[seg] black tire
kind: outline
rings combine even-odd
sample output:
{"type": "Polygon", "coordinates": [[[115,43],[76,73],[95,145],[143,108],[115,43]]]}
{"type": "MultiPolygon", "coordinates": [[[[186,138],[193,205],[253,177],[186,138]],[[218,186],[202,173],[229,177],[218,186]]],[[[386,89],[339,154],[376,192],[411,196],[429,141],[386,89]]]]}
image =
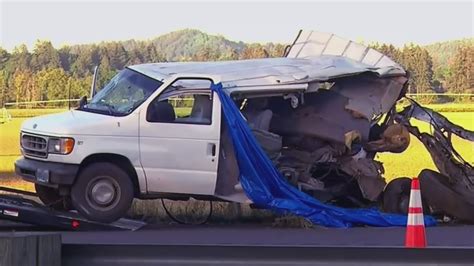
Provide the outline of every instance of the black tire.
{"type": "Polygon", "coordinates": [[[434,209],[434,214],[443,217],[446,215],[453,217],[461,221],[469,223],[474,223],[474,204],[473,199],[462,195],[468,195],[469,192],[467,187],[461,187],[457,189],[464,189],[464,191],[459,192],[454,189],[455,185],[450,183],[448,177],[434,171],[425,168],[419,175],[420,183],[420,187],[423,199],[434,209]]]}
{"type": "Polygon", "coordinates": [[[402,178],[397,178],[389,182],[385,188],[383,198],[383,211],[385,212],[392,213],[407,214],[408,212],[410,194],[411,186],[411,179],[406,177],[400,177],[402,178]]]}
{"type": "Polygon", "coordinates": [[[70,197],[66,196],[62,196],[60,195],[58,190],[54,188],[38,184],[35,184],[35,186],[36,194],[43,204],[55,210],[62,211],[67,211],[72,209],[73,208],[70,197]]]}
{"type": "Polygon", "coordinates": [[[75,208],[84,216],[90,220],[107,223],[112,222],[124,216],[130,207],[134,196],[133,184],[129,176],[124,170],[112,163],[103,162],[101,163],[94,163],[89,165],[81,171],[71,191],[72,202],[75,208]]]}

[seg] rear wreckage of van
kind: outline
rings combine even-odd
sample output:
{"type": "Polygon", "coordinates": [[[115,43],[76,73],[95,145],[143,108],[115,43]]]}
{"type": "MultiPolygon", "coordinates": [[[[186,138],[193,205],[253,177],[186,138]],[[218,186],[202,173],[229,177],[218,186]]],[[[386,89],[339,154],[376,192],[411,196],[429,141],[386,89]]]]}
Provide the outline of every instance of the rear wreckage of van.
{"type": "MultiPolygon", "coordinates": [[[[293,75],[285,68],[286,74],[291,77],[286,84],[308,82],[305,90],[297,91],[267,92],[263,90],[244,90],[245,86],[252,86],[247,78],[241,82],[246,84],[237,89],[236,82],[228,85],[230,94],[240,108],[258,142],[280,172],[291,184],[322,202],[352,208],[380,207],[385,212],[407,214],[411,180],[407,177],[400,177],[386,184],[383,164],[375,159],[375,155],[380,152],[404,153],[410,143],[410,137],[418,138],[429,152],[438,170],[420,169],[420,179],[425,213],[441,217],[449,217],[466,222],[474,222],[474,169],[454,148],[450,140],[453,134],[470,141],[474,141],[474,133],[452,123],[439,113],[424,107],[409,98],[410,105],[400,112],[396,111],[396,102],[404,97],[408,86],[408,75],[400,66],[384,55],[353,42],[344,40],[334,35],[315,32],[302,32],[287,52],[286,58],[307,59],[311,61],[312,67],[300,64],[300,69],[293,75]],[[410,122],[412,118],[429,123],[432,128],[432,133],[423,133],[410,122]],[[307,75],[301,74],[306,70],[307,75]]],[[[230,171],[236,173],[238,169],[235,163],[230,163],[230,171]]],[[[281,75],[275,79],[275,83],[285,83],[281,75]]],[[[229,155],[228,161],[236,160],[229,155]]],[[[271,79],[272,75],[264,78],[271,79]]]]}

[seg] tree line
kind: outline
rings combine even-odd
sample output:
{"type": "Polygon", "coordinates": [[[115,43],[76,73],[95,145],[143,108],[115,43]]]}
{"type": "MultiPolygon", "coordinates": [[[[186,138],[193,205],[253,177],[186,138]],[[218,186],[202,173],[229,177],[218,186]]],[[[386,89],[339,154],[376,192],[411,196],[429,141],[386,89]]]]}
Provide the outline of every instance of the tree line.
{"type": "MultiPolygon", "coordinates": [[[[152,62],[183,61],[211,61],[274,57],[280,57],[284,54],[285,45],[272,43],[262,44],[246,44],[242,42],[232,42],[221,36],[208,35],[196,30],[183,30],[161,36],[151,40],[141,41],[131,40],[119,42],[105,42],[94,44],[67,46],[56,49],[50,41],[38,41],[30,52],[24,44],[17,46],[10,52],[0,47],[0,107],[7,102],[39,101],[72,98],[79,98],[88,94],[95,65],[99,65],[99,86],[104,84],[118,71],[128,65],[152,62]]],[[[437,78],[433,71],[433,61],[427,50],[420,46],[411,44],[399,49],[392,45],[376,44],[371,46],[402,64],[410,72],[411,78],[409,90],[413,93],[440,92],[472,92],[473,87],[473,65],[474,47],[472,43],[459,48],[454,56],[450,59],[447,67],[443,68],[445,72],[441,78],[437,78]]]]}
{"type": "MultiPolygon", "coordinates": [[[[58,49],[54,48],[50,41],[37,41],[31,53],[24,44],[17,47],[10,53],[0,47],[0,107],[9,102],[18,102],[41,101],[72,98],[79,98],[89,93],[93,73],[95,66],[99,65],[99,76],[98,85],[102,85],[120,70],[128,65],[155,62],[165,62],[170,61],[157,48],[155,44],[149,41],[107,42],[98,44],[71,46],[66,46],[58,49]]],[[[201,46],[195,53],[188,56],[181,56],[178,61],[188,61],[231,60],[282,56],[284,49],[284,45],[270,43],[265,45],[257,44],[246,45],[240,49],[236,48],[221,50],[207,43],[201,46]]]]}
{"type": "Polygon", "coordinates": [[[454,52],[454,56],[448,60],[446,60],[446,64],[442,66],[438,65],[434,65],[432,57],[426,48],[418,45],[410,44],[406,45],[402,48],[397,48],[393,45],[381,44],[374,44],[370,46],[388,56],[400,64],[406,69],[410,76],[409,87],[409,93],[474,93],[474,43],[467,43],[459,46],[454,52]]]}

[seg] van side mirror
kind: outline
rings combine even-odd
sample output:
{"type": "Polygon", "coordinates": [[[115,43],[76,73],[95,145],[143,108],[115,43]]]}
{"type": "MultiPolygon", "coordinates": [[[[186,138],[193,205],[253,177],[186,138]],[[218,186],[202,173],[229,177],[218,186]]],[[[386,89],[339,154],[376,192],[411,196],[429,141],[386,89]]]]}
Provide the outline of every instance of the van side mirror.
{"type": "Polygon", "coordinates": [[[80,99],[79,104],[79,108],[81,108],[85,105],[87,104],[87,96],[84,96],[80,99]]]}

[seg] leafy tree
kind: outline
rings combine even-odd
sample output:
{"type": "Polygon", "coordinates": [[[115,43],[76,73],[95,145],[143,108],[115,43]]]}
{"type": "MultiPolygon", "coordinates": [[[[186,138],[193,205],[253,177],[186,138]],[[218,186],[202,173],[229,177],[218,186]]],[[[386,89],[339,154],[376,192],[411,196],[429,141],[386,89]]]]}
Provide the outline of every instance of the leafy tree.
{"type": "Polygon", "coordinates": [[[141,64],[147,62],[147,60],[146,60],[138,47],[135,47],[128,51],[129,56],[129,60],[128,64],[133,65],[137,64],[141,64]]]}
{"type": "Polygon", "coordinates": [[[147,44],[143,44],[144,48],[141,53],[142,53],[143,58],[144,58],[142,63],[151,63],[162,62],[166,62],[166,60],[164,56],[157,50],[156,46],[151,43],[145,43],[147,44]]]}
{"type": "Polygon", "coordinates": [[[53,46],[50,41],[37,41],[35,45],[31,59],[31,64],[34,71],[37,71],[48,68],[57,68],[61,67],[60,57],[58,52],[53,46]]]}
{"type": "Polygon", "coordinates": [[[8,80],[7,74],[5,70],[0,70],[0,107],[3,107],[7,100],[8,88],[7,83],[8,85],[7,78],[8,80]]]}
{"type": "Polygon", "coordinates": [[[9,71],[13,73],[17,70],[28,70],[32,69],[30,67],[31,55],[28,50],[25,44],[21,44],[21,45],[14,48],[9,61],[8,64],[7,68],[9,68],[9,71]]]}
{"type": "Polygon", "coordinates": [[[376,50],[387,56],[396,62],[401,63],[403,59],[402,52],[394,46],[392,44],[386,45],[388,44],[383,44],[381,45],[377,43],[375,44],[368,47],[370,47],[376,50]]]}
{"type": "Polygon", "coordinates": [[[120,70],[124,68],[127,64],[129,60],[128,52],[127,52],[122,44],[118,42],[109,42],[111,43],[106,43],[102,52],[105,52],[102,56],[106,55],[108,58],[109,63],[111,68],[120,70]]]}
{"type": "Polygon", "coordinates": [[[40,96],[42,100],[66,99],[68,95],[67,88],[68,77],[67,76],[63,69],[59,68],[52,68],[50,69],[45,69],[40,71],[36,74],[37,84],[40,92],[40,96]]]}
{"type": "Polygon", "coordinates": [[[200,31],[191,29],[183,30],[172,32],[151,40],[151,42],[167,61],[189,61],[200,51],[207,46],[211,47],[217,51],[223,52],[215,60],[224,60],[231,57],[232,50],[236,50],[240,54],[246,45],[242,42],[234,42],[226,39],[222,36],[209,35],[200,31]]]}
{"type": "Polygon", "coordinates": [[[245,59],[264,58],[268,58],[269,56],[269,54],[262,45],[258,44],[251,44],[244,49],[240,57],[240,59],[245,59]]]}
{"type": "Polygon", "coordinates": [[[409,90],[410,93],[423,93],[430,92],[432,87],[433,74],[432,67],[432,60],[426,49],[424,49],[417,45],[409,44],[411,45],[405,45],[402,51],[400,60],[405,69],[410,73],[409,90]]]}
{"type": "Polygon", "coordinates": [[[454,57],[451,66],[450,64],[451,72],[447,80],[446,85],[449,91],[454,93],[473,92],[474,90],[474,46],[465,46],[459,48],[458,51],[454,57]]]}
{"type": "Polygon", "coordinates": [[[13,83],[15,91],[14,90],[15,96],[15,102],[20,102],[21,100],[25,100],[26,97],[24,97],[27,93],[26,94],[29,82],[30,84],[31,75],[30,77],[30,72],[28,71],[18,69],[14,72],[13,77],[13,83]]]}
{"type": "Polygon", "coordinates": [[[70,63],[70,72],[77,78],[84,77],[90,75],[92,75],[94,67],[100,62],[101,58],[101,52],[99,47],[95,45],[86,45],[78,47],[76,52],[71,50],[71,54],[74,54],[70,63]]]}
{"type": "Polygon", "coordinates": [[[239,56],[237,49],[233,48],[232,48],[230,52],[226,58],[224,59],[227,60],[236,60],[240,57],[239,56]]]}
{"type": "Polygon", "coordinates": [[[101,52],[101,60],[99,66],[99,74],[96,86],[96,90],[100,90],[118,71],[112,67],[110,60],[105,49],[105,47],[101,52]]]}
{"type": "Polygon", "coordinates": [[[217,57],[211,47],[207,46],[203,46],[197,53],[197,54],[192,57],[192,60],[195,61],[212,61],[216,60],[216,56],[217,57]]]}
{"type": "Polygon", "coordinates": [[[90,88],[92,80],[92,77],[89,77],[78,79],[72,77],[68,77],[66,86],[68,93],[70,92],[70,95],[68,95],[71,99],[78,99],[84,96],[89,96],[90,88]]]}
{"type": "Polygon", "coordinates": [[[269,57],[282,57],[284,56],[285,48],[286,46],[282,44],[267,43],[265,46],[265,50],[268,51],[269,57]]]}
{"type": "Polygon", "coordinates": [[[6,67],[6,64],[10,58],[10,54],[4,49],[1,46],[0,49],[0,69],[2,69],[6,67]]]}
{"type": "Polygon", "coordinates": [[[449,75],[450,75],[451,69],[450,69],[456,54],[461,47],[470,46],[474,46],[474,38],[464,38],[464,39],[433,43],[429,45],[424,46],[425,49],[427,49],[433,60],[433,73],[434,79],[445,82],[449,75]]]}
{"type": "Polygon", "coordinates": [[[69,72],[71,69],[71,62],[75,61],[77,57],[77,55],[73,54],[71,51],[71,47],[69,46],[62,46],[58,51],[59,58],[60,62],[60,67],[66,71],[67,72],[69,72]]]}

